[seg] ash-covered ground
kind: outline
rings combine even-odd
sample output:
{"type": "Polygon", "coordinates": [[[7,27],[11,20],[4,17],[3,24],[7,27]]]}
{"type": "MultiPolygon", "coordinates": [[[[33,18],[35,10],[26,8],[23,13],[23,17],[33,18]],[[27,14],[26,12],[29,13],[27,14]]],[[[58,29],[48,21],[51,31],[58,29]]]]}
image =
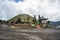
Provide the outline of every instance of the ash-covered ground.
{"type": "Polygon", "coordinates": [[[47,29],[49,28],[45,29],[31,29],[25,28],[27,29],[15,28],[4,27],[0,27],[0,40],[60,40],[60,30],[52,29],[47,29]]]}

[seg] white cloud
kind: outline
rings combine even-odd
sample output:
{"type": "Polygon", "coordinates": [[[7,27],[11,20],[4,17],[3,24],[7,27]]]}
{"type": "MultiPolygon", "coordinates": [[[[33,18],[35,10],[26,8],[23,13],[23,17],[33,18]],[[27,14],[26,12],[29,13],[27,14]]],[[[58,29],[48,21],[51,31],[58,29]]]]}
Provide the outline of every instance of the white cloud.
{"type": "Polygon", "coordinates": [[[59,15],[60,14],[60,11],[59,10],[60,10],[60,4],[59,3],[60,3],[60,1],[59,0],[25,0],[23,2],[20,1],[20,2],[17,3],[16,2],[13,2],[14,0],[11,1],[11,0],[9,1],[8,0],[2,1],[0,0],[0,3],[1,5],[0,5],[0,10],[2,10],[0,11],[1,14],[0,16],[2,16],[3,19],[9,19],[12,18],[14,16],[18,15],[18,14],[23,14],[23,13],[30,14],[32,17],[33,15],[40,15],[49,18],[49,20],[51,20],[51,21],[60,21],[60,16],[59,15]],[[4,15],[2,15],[3,13],[4,15]],[[1,12],[1,11],[3,11],[1,12]]]}

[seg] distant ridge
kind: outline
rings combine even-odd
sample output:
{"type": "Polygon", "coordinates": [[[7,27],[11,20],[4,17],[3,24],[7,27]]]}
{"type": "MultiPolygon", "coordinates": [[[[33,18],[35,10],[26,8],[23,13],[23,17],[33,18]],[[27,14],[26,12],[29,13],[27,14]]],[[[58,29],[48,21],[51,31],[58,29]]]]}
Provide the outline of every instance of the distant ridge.
{"type": "Polygon", "coordinates": [[[55,21],[57,22],[50,21],[50,25],[51,25],[56,27],[60,25],[60,21],[55,21]]]}

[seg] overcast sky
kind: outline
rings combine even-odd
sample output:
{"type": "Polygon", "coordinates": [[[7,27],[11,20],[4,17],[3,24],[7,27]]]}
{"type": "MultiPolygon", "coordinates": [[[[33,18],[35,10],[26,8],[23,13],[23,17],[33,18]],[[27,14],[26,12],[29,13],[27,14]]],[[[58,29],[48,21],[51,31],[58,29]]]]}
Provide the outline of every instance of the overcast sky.
{"type": "Polygon", "coordinates": [[[5,20],[7,20],[19,14],[28,14],[32,16],[36,15],[36,16],[40,15],[50,19],[47,20],[54,21],[60,21],[60,0],[0,0],[0,19],[5,20]]]}

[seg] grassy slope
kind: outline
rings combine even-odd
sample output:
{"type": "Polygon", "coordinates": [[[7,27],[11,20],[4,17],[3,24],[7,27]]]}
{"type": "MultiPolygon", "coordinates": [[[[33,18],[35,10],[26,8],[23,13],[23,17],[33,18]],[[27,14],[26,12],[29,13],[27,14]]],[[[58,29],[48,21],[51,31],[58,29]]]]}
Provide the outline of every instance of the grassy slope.
{"type": "Polygon", "coordinates": [[[14,17],[7,21],[9,22],[13,22],[14,21],[15,22],[19,19],[17,18],[21,18],[22,23],[23,22],[27,22],[27,18],[28,16],[31,21],[32,19],[34,18],[27,14],[21,14],[19,15],[18,15],[14,17]]]}

